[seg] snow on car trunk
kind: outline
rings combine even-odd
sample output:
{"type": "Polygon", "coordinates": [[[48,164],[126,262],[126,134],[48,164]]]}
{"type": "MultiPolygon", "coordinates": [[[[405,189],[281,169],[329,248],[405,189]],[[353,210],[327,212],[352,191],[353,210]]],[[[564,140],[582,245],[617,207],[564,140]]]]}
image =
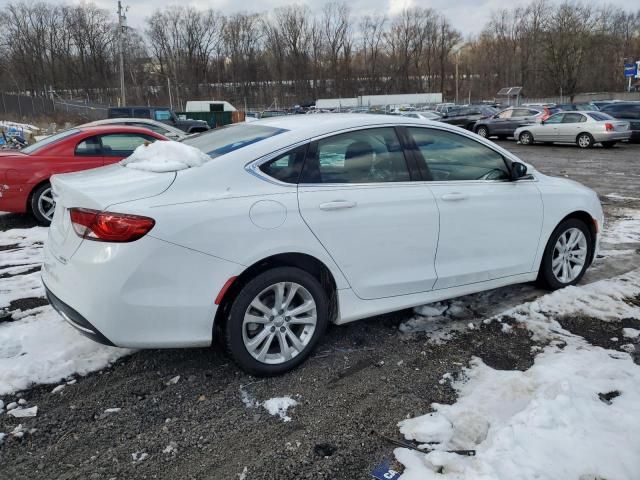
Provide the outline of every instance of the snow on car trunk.
{"type": "Polygon", "coordinates": [[[181,143],[173,141],[163,141],[145,145],[139,145],[131,155],[119,163],[129,168],[153,172],[173,172],[193,167],[199,167],[212,158],[200,150],[194,147],[181,143]]]}
{"type": "Polygon", "coordinates": [[[534,332],[534,336],[549,345],[535,358],[533,366],[525,372],[495,370],[476,358],[463,373],[463,378],[452,383],[460,398],[452,405],[432,404],[433,412],[416,418],[401,421],[398,426],[407,439],[429,444],[435,451],[427,454],[402,448],[395,450],[396,458],[406,467],[401,480],[456,479],[494,479],[499,480],[572,478],[589,479],[600,478],[635,479],[640,465],[640,450],[631,446],[640,445],[640,368],[627,353],[600,348],[565,330],[554,318],[561,315],[584,314],[607,321],[625,318],[640,318],[640,307],[627,300],[640,294],[640,271],[636,270],[620,277],[580,287],[569,287],[515,308],[487,321],[501,321],[502,316],[513,318],[534,332]],[[464,457],[445,450],[476,449],[477,457],[464,457]]]}

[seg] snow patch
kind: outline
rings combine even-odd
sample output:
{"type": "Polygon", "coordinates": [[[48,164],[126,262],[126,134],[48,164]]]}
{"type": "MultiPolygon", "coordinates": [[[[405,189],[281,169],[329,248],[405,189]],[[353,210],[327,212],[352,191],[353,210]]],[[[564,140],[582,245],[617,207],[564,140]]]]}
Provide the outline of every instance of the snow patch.
{"type": "Polygon", "coordinates": [[[623,328],[623,336],[627,338],[634,339],[638,338],[640,335],[640,330],[631,328],[623,328]]]}
{"type": "Polygon", "coordinates": [[[268,411],[270,415],[280,417],[283,421],[287,422],[291,421],[291,417],[287,416],[287,410],[291,407],[297,406],[298,402],[290,397],[284,396],[286,397],[275,397],[267,400],[262,403],[262,406],[268,411]]]}
{"type": "Polygon", "coordinates": [[[160,173],[165,172],[172,172],[194,167],[202,166],[206,162],[212,159],[211,157],[194,147],[178,142],[172,141],[157,141],[150,144],[137,147],[131,155],[120,162],[121,165],[134,169],[160,173]]]}
{"type": "Polygon", "coordinates": [[[601,242],[611,244],[617,244],[636,243],[640,242],[640,210],[625,208],[616,209],[616,213],[620,218],[613,220],[611,224],[606,224],[603,232],[601,242]]]}
{"type": "Polygon", "coordinates": [[[32,417],[37,416],[38,406],[27,408],[15,408],[7,412],[7,414],[17,418],[32,417]]]}

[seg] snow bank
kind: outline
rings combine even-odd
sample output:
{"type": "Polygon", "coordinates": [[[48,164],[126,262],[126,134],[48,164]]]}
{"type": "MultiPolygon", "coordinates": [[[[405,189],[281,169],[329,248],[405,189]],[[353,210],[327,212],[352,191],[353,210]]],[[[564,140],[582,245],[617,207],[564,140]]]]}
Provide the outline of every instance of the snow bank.
{"type": "Polygon", "coordinates": [[[57,383],[62,379],[77,372],[82,375],[104,368],[115,360],[132,352],[131,350],[104,346],[94,342],[83,336],[70,326],[50,307],[45,307],[43,312],[14,322],[0,324],[0,396],[27,388],[34,384],[57,383]]]}
{"type": "Polygon", "coordinates": [[[640,450],[631,446],[640,444],[640,369],[628,354],[597,347],[563,329],[554,317],[561,314],[583,313],[607,320],[627,317],[640,318],[640,308],[627,304],[623,298],[640,294],[640,271],[635,271],[620,277],[584,286],[563,289],[506,312],[548,341],[562,338],[564,349],[553,342],[536,357],[533,366],[525,372],[494,370],[475,358],[460,380],[452,383],[458,394],[458,400],[452,405],[432,404],[433,413],[399,422],[399,428],[407,439],[428,443],[435,451],[426,453],[400,448],[395,450],[396,457],[405,467],[401,480],[475,480],[584,479],[603,478],[621,480],[636,480],[640,461],[640,450]],[[476,449],[477,457],[467,457],[445,452],[457,449],[476,449]]]}
{"type": "Polygon", "coordinates": [[[201,166],[212,158],[198,149],[182,143],[173,141],[157,141],[147,145],[141,145],[134,150],[133,154],[120,162],[124,166],[135,169],[153,172],[171,172],[201,166]]]}

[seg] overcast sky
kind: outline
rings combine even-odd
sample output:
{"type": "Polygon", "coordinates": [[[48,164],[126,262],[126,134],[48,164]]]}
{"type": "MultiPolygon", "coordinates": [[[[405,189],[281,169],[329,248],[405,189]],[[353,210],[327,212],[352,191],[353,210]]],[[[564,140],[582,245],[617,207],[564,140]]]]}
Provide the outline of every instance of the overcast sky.
{"type": "MultiPolygon", "coordinates": [[[[347,2],[351,7],[353,16],[385,12],[390,16],[406,7],[417,6],[434,8],[449,18],[455,27],[462,31],[464,35],[478,33],[489,18],[492,11],[529,4],[529,0],[352,0],[347,2]]],[[[206,8],[211,7],[219,10],[226,14],[240,11],[265,12],[277,7],[297,3],[304,3],[315,11],[319,11],[327,0],[260,0],[251,2],[240,0],[124,0],[122,4],[130,7],[127,16],[130,27],[144,28],[144,20],[158,7],[178,4],[183,5],[192,5],[198,8],[206,8]]],[[[600,5],[611,4],[629,9],[635,1],[623,0],[589,0],[585,2],[592,5],[600,5]]],[[[96,4],[115,13],[117,8],[117,0],[95,0],[96,4]]],[[[71,0],[77,4],[83,0],[71,0]]],[[[0,5],[8,1],[0,0],[0,5]]]]}

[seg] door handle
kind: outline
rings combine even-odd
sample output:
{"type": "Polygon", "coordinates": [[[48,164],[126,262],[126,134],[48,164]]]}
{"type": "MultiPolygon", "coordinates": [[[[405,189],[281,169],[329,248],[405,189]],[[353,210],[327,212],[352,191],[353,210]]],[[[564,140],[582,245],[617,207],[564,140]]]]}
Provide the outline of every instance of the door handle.
{"type": "Polygon", "coordinates": [[[342,200],[336,200],[320,204],[319,207],[322,210],[328,211],[335,210],[351,208],[355,207],[357,204],[357,202],[342,200]]]}
{"type": "Polygon", "coordinates": [[[469,197],[468,196],[462,193],[457,192],[453,192],[451,193],[445,194],[441,196],[441,199],[445,201],[460,201],[465,200],[469,197]]]}

